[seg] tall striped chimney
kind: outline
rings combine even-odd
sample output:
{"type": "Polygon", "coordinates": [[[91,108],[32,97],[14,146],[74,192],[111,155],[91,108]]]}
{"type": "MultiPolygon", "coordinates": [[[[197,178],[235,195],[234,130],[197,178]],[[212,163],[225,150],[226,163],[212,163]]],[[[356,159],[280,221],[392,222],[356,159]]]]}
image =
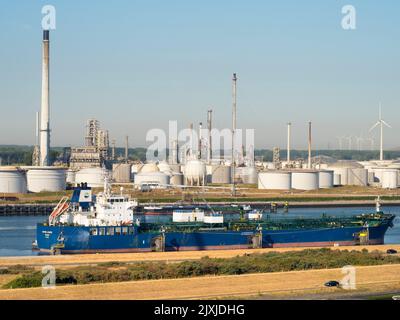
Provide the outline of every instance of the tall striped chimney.
{"type": "Polygon", "coordinates": [[[43,30],[43,45],[42,68],[42,83],[41,106],[40,136],[40,166],[48,166],[49,164],[50,135],[50,131],[49,114],[50,110],[49,101],[49,30],[43,30]]]}

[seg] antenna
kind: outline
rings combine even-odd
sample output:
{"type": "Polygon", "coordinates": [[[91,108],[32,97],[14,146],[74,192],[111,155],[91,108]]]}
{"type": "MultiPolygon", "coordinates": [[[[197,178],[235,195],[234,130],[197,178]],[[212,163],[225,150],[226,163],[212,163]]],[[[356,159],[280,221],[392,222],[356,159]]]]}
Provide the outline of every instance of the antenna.
{"type": "Polygon", "coordinates": [[[290,145],[291,141],[291,123],[290,121],[287,125],[287,160],[288,164],[289,164],[291,160],[290,158],[291,144],[290,145]]]}

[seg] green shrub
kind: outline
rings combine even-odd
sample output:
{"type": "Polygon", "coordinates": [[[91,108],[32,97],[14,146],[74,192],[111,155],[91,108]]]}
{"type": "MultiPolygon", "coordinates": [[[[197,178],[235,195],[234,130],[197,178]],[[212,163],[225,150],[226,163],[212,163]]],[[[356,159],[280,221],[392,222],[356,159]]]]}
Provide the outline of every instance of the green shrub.
{"type": "Polygon", "coordinates": [[[4,284],[3,288],[8,289],[22,288],[41,287],[42,283],[43,276],[41,272],[36,272],[29,274],[25,274],[14,279],[5,285],[4,284]]]}

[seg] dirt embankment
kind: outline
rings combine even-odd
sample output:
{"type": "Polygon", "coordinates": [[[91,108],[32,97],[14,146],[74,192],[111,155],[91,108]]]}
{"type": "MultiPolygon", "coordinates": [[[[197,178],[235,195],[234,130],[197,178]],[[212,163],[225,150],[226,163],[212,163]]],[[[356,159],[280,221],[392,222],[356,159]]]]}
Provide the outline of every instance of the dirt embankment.
{"type": "MultiPolygon", "coordinates": [[[[325,282],[331,280],[341,280],[344,276],[341,269],[328,269],[326,270],[316,270],[230,276],[204,277],[180,279],[139,281],[129,282],[67,286],[59,286],[54,289],[33,288],[29,289],[22,289],[0,290],[0,299],[86,299],[192,299],[246,297],[265,295],[270,295],[283,298],[313,293],[333,293],[337,294],[338,290],[343,290],[343,294],[350,292],[343,289],[323,287],[325,282]]],[[[356,289],[353,293],[368,292],[375,292],[393,290],[400,290],[400,265],[387,265],[383,266],[356,267],[356,289]]]]}

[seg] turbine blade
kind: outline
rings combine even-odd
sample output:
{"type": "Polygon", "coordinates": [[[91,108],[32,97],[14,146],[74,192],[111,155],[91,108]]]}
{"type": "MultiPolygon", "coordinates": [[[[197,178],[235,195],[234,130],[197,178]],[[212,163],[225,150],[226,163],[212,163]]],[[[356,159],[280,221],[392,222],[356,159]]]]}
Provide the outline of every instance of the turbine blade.
{"type": "Polygon", "coordinates": [[[390,128],[392,128],[390,125],[383,120],[381,120],[383,124],[390,128]]]}
{"type": "Polygon", "coordinates": [[[380,125],[380,121],[379,120],[376,124],[371,127],[369,131],[371,132],[373,130],[378,126],[380,125]]]}

